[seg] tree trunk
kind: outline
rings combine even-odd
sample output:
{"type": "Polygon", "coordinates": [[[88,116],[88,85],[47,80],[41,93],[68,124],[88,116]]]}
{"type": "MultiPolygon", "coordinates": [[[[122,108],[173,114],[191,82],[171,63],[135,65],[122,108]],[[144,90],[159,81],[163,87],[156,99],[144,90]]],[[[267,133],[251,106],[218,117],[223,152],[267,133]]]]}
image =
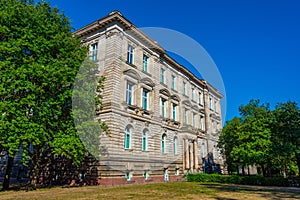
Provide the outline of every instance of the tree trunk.
{"type": "Polygon", "coordinates": [[[30,178],[30,182],[31,186],[35,189],[37,184],[38,174],[38,166],[36,160],[33,160],[31,168],[30,178]]]}
{"type": "Polygon", "coordinates": [[[3,190],[5,190],[9,189],[10,181],[11,174],[14,162],[14,157],[10,157],[8,154],[8,159],[6,169],[6,171],[3,184],[3,190]]]}
{"type": "Polygon", "coordinates": [[[246,166],[242,165],[242,175],[245,176],[245,167],[246,166]]]}
{"type": "Polygon", "coordinates": [[[265,168],[263,164],[259,165],[261,166],[261,168],[263,176],[266,176],[266,173],[265,168]]]}
{"type": "Polygon", "coordinates": [[[287,175],[287,168],[286,163],[284,163],[283,168],[283,175],[285,179],[287,175]]]}

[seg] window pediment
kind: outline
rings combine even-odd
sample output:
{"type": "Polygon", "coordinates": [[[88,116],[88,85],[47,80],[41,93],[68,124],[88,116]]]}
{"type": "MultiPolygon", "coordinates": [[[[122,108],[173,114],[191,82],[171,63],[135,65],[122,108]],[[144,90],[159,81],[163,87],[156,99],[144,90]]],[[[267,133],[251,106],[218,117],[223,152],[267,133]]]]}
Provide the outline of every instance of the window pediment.
{"type": "Polygon", "coordinates": [[[182,104],[187,106],[190,107],[191,107],[191,102],[188,100],[184,100],[182,103],[182,104]]]}
{"type": "Polygon", "coordinates": [[[171,95],[171,93],[166,89],[162,89],[158,92],[160,92],[160,94],[162,94],[168,97],[172,96],[171,95]]]}
{"type": "Polygon", "coordinates": [[[172,94],[171,99],[176,101],[179,102],[180,102],[180,99],[178,95],[173,95],[172,94]]]}
{"type": "Polygon", "coordinates": [[[138,81],[140,81],[141,77],[140,76],[135,70],[131,69],[128,69],[124,71],[123,74],[128,76],[138,81]]]}
{"type": "Polygon", "coordinates": [[[195,105],[191,107],[193,108],[192,109],[196,111],[198,110],[198,106],[196,105],[195,105]]]}
{"type": "Polygon", "coordinates": [[[140,82],[151,87],[152,89],[155,85],[155,83],[149,78],[144,78],[140,80],[140,82]]]}

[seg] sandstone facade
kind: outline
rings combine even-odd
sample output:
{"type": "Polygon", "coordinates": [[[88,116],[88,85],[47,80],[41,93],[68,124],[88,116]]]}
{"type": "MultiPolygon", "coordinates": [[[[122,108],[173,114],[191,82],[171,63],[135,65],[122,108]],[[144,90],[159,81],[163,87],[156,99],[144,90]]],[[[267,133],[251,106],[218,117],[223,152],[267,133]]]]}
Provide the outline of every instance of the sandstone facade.
{"type": "Polygon", "coordinates": [[[185,174],[191,172],[210,172],[223,169],[223,161],[217,148],[218,132],[222,127],[222,120],[220,104],[220,100],[223,96],[212,86],[204,80],[199,79],[169,56],[161,46],[146,35],[118,12],[112,12],[107,16],[74,32],[74,34],[82,37],[82,44],[90,47],[90,58],[99,65],[99,74],[105,76],[103,99],[103,108],[98,117],[105,121],[111,131],[110,135],[102,134],[100,141],[102,150],[97,168],[100,184],[122,184],[129,182],[166,181],[179,179],[185,174]]]}

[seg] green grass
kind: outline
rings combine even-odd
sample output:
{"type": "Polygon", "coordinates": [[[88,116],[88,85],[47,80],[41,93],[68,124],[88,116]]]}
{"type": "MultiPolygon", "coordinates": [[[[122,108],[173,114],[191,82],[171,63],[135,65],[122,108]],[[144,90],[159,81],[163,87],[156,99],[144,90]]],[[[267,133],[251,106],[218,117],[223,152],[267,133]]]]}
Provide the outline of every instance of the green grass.
{"type": "Polygon", "coordinates": [[[173,183],[158,183],[143,185],[131,186],[109,187],[89,186],[91,187],[64,188],[38,189],[40,190],[25,192],[27,191],[10,191],[0,192],[0,199],[61,199],[65,200],[74,199],[103,199],[107,200],[114,199],[151,199],[155,200],[170,199],[174,200],[181,199],[216,199],[220,200],[247,199],[253,200],[266,199],[300,199],[300,189],[281,188],[273,187],[264,187],[244,186],[236,185],[214,184],[207,184],[183,182],[175,182],[173,183]]]}

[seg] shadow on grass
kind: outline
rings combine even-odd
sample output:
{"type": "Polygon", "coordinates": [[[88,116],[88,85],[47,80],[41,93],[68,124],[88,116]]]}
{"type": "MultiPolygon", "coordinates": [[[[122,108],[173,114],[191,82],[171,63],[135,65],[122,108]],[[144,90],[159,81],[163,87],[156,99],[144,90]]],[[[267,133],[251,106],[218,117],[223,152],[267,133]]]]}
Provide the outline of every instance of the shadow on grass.
{"type": "MultiPolygon", "coordinates": [[[[280,187],[262,186],[258,186],[238,185],[233,185],[213,184],[200,184],[208,188],[214,189],[221,192],[242,192],[249,193],[254,192],[262,197],[267,199],[271,196],[273,200],[288,199],[300,199],[300,188],[284,187],[280,187]]],[[[225,200],[233,200],[230,198],[218,198],[216,199],[225,200]]]]}

